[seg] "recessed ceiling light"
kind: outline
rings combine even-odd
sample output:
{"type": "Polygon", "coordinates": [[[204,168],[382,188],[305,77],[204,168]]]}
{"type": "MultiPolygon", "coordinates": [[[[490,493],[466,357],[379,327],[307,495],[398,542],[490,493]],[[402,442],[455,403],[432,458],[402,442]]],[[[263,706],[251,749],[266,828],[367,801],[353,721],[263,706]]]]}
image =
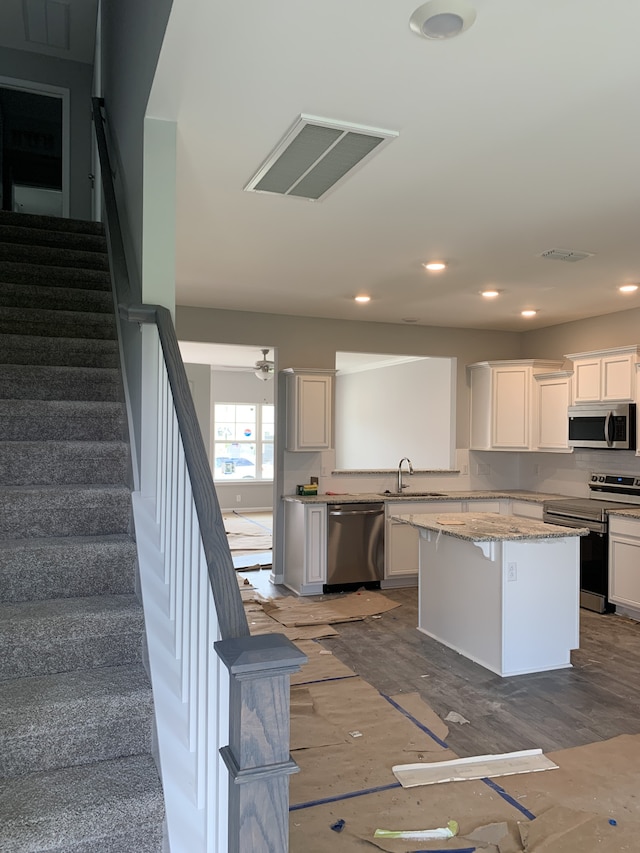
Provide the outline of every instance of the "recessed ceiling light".
{"type": "Polygon", "coordinates": [[[355,297],[355,301],[359,303],[367,303],[370,301],[371,297],[367,295],[359,295],[355,297]]]}
{"type": "Polygon", "coordinates": [[[634,292],[638,290],[638,284],[627,284],[619,287],[619,291],[623,293],[630,293],[634,292]]]}
{"type": "Polygon", "coordinates": [[[476,19],[476,10],[465,0],[431,0],[415,10],[410,19],[410,27],[412,31],[427,39],[447,39],[455,37],[470,27],[476,19]]]}
{"type": "Polygon", "coordinates": [[[526,317],[532,317],[536,315],[537,314],[537,310],[531,309],[527,309],[522,311],[521,312],[521,316],[526,317]]]}
{"type": "Polygon", "coordinates": [[[482,296],[488,299],[496,298],[500,295],[500,291],[493,289],[489,289],[480,292],[482,296]]]}
{"type": "Polygon", "coordinates": [[[441,261],[436,261],[432,262],[424,263],[423,266],[429,271],[443,271],[446,267],[446,263],[441,261]]]}

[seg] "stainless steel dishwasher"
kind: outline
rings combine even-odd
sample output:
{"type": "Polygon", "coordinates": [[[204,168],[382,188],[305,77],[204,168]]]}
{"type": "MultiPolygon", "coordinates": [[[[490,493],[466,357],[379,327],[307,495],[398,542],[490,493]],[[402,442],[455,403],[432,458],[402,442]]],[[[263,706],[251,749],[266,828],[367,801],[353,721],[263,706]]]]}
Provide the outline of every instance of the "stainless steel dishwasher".
{"type": "Polygon", "coordinates": [[[331,591],[331,587],[342,587],[356,585],[366,585],[371,588],[377,588],[384,573],[384,528],[385,524],[384,503],[352,503],[328,504],[328,515],[327,581],[324,591],[331,591]]]}

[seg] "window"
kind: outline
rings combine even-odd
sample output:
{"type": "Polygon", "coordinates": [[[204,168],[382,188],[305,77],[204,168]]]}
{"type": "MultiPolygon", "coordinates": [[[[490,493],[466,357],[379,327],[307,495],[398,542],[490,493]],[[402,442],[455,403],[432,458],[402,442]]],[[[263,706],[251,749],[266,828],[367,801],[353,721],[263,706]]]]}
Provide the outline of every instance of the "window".
{"type": "Polygon", "coordinates": [[[214,405],[214,448],[215,454],[214,477],[215,481],[227,481],[250,480],[264,481],[273,480],[274,405],[270,404],[244,404],[223,403],[214,405]]]}

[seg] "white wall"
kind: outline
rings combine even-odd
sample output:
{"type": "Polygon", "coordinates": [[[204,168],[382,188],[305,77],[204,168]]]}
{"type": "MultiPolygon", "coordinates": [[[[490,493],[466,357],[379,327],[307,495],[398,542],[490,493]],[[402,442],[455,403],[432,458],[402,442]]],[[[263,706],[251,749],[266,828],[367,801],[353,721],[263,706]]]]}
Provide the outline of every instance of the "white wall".
{"type": "Polygon", "coordinates": [[[455,359],[430,358],[349,373],[339,372],[336,377],[335,430],[336,469],[383,469],[397,467],[400,457],[409,456],[415,469],[453,469],[455,462],[455,359]]]}

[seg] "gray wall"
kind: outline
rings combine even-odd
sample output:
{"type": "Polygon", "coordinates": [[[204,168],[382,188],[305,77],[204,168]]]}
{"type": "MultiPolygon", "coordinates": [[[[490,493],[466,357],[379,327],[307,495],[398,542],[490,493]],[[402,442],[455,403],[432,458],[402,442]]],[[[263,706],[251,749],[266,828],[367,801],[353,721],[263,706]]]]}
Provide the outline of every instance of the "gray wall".
{"type": "Polygon", "coordinates": [[[0,73],[4,76],[68,89],[70,94],[70,214],[72,218],[91,219],[91,189],[88,176],[91,171],[91,102],[93,70],[90,65],[29,52],[0,47],[0,73]]]}
{"type": "Polygon", "coordinates": [[[631,345],[640,343],[640,307],[623,311],[526,332],[523,336],[523,357],[540,357],[561,358],[567,354],[631,345]]]}
{"type": "Polygon", "coordinates": [[[457,447],[468,447],[469,395],[465,366],[478,360],[521,358],[521,335],[517,333],[428,327],[407,327],[398,325],[331,320],[176,306],[176,326],[179,340],[254,345],[256,340],[269,340],[277,351],[277,366],[279,370],[287,367],[306,368],[334,368],[336,351],[369,352],[425,356],[457,357],[457,447]]]}

